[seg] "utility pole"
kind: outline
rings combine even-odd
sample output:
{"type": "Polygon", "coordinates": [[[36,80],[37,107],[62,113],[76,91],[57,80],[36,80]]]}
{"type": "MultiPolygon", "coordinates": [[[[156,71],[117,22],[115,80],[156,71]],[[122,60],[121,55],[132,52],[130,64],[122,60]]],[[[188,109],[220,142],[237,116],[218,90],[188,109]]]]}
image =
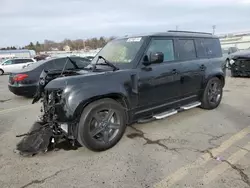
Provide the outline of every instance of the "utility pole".
{"type": "Polygon", "coordinates": [[[216,26],[217,25],[213,25],[212,27],[213,31],[213,36],[215,34],[216,26]]]}
{"type": "Polygon", "coordinates": [[[178,31],[178,25],[176,25],[176,31],[178,31]]]}

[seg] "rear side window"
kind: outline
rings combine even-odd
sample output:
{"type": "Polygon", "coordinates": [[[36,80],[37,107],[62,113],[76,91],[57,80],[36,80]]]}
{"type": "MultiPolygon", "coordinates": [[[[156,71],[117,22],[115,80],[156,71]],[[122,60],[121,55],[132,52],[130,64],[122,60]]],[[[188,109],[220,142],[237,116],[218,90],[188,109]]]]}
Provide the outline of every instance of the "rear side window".
{"type": "Polygon", "coordinates": [[[152,40],[147,51],[147,56],[151,55],[150,54],[150,53],[161,52],[164,54],[164,61],[173,61],[175,59],[174,56],[174,49],[173,40],[165,39],[152,39],[152,40]]]}
{"type": "Polygon", "coordinates": [[[179,42],[179,58],[182,60],[186,60],[195,59],[197,57],[196,54],[195,45],[194,40],[190,39],[180,39],[179,42]]]}
{"type": "Polygon", "coordinates": [[[221,48],[219,39],[197,39],[196,42],[197,54],[199,58],[204,58],[208,57],[210,58],[221,57],[222,55],[222,50],[221,48]]]}
{"type": "Polygon", "coordinates": [[[34,62],[30,59],[17,59],[13,60],[14,62],[14,64],[22,64],[23,63],[34,62]]]}
{"type": "Polygon", "coordinates": [[[31,59],[24,59],[24,62],[35,62],[31,59]]]}
{"type": "Polygon", "coordinates": [[[222,52],[220,44],[219,39],[204,39],[204,45],[206,49],[208,56],[209,57],[221,57],[222,52]]]}
{"type": "Polygon", "coordinates": [[[22,59],[16,59],[12,61],[15,63],[13,64],[19,64],[24,63],[24,60],[22,59]]]}

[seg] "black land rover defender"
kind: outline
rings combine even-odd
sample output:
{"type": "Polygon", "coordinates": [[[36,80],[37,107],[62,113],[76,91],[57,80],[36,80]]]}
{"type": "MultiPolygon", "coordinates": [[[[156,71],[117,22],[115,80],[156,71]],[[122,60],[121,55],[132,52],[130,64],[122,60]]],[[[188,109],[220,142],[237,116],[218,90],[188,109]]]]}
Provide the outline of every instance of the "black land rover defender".
{"type": "Polygon", "coordinates": [[[44,71],[40,79],[40,89],[33,102],[35,102],[42,98],[44,112],[42,117],[43,125],[48,125],[53,131],[53,137],[61,136],[95,151],[101,151],[106,150],[114,146],[122,137],[125,131],[127,125],[137,122],[143,122],[147,120],[161,119],[177,113],[186,110],[199,106],[204,109],[215,109],[221,102],[225,78],[221,46],[218,38],[208,33],[180,31],[169,31],[164,33],[158,33],[140,36],[134,36],[114,39],[105,46],[95,57],[90,64],[82,70],[69,70],[60,72],[52,71],[44,71]]]}

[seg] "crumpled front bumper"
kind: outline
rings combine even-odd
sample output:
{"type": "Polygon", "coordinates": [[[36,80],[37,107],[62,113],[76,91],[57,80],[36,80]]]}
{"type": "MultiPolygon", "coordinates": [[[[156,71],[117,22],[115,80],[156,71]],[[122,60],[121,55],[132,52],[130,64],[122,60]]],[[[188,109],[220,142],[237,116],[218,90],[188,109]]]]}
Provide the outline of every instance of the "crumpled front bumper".
{"type": "Polygon", "coordinates": [[[233,64],[231,64],[231,71],[240,76],[250,76],[250,58],[248,59],[235,59],[233,64]]]}

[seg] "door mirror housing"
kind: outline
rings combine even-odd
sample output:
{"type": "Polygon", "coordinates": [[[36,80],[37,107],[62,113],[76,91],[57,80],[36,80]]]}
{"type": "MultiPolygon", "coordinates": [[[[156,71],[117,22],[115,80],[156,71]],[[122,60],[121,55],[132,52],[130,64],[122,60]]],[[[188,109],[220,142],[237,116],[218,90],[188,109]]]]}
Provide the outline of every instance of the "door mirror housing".
{"type": "Polygon", "coordinates": [[[153,52],[152,54],[151,52],[148,58],[148,61],[144,61],[143,64],[143,65],[147,66],[151,64],[155,64],[162,63],[164,60],[164,54],[161,52],[153,52]]]}

